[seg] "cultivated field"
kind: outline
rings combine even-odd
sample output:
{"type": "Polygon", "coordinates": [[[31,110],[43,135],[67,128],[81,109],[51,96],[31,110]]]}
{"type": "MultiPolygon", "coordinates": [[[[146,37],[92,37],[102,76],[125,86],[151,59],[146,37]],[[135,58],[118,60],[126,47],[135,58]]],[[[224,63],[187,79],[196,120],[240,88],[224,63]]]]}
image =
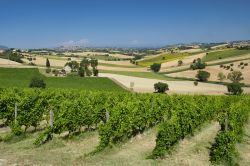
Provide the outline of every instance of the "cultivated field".
{"type": "Polygon", "coordinates": [[[162,64],[161,71],[165,71],[165,70],[173,67],[177,67],[178,65],[178,61],[181,60],[182,60],[183,64],[183,66],[188,65],[192,63],[194,59],[202,58],[207,54],[205,53],[201,53],[194,55],[185,57],[181,59],[178,59],[171,61],[163,63],[162,64]]]}
{"type": "MultiPolygon", "coordinates": [[[[207,66],[204,70],[209,72],[211,74],[209,79],[207,80],[212,81],[219,81],[217,75],[218,77],[218,73],[221,72],[225,74],[226,76],[231,72],[231,68],[233,71],[241,71],[243,75],[244,79],[242,82],[248,84],[250,84],[250,58],[249,60],[239,61],[226,64],[223,64],[223,66],[230,66],[231,64],[234,65],[230,67],[230,69],[227,70],[222,67],[219,66],[221,65],[211,66],[207,66]],[[248,66],[240,65],[241,63],[246,64],[248,64],[248,66]]],[[[167,76],[176,77],[182,77],[191,78],[195,78],[196,74],[197,74],[197,70],[186,70],[188,71],[184,71],[175,73],[167,74],[167,76]]],[[[223,80],[226,82],[230,82],[230,80],[223,80]]]]}
{"type": "Polygon", "coordinates": [[[33,89],[2,89],[0,93],[0,108],[5,111],[0,113],[0,154],[0,164],[9,165],[17,164],[22,165],[101,165],[115,165],[120,166],[131,165],[191,165],[210,165],[215,164],[226,165],[230,162],[249,164],[248,153],[243,154],[248,148],[249,137],[245,137],[244,129],[250,127],[247,121],[249,114],[249,96],[216,96],[194,95],[174,95],[144,94],[117,92],[93,92],[64,89],[49,89],[45,90],[33,89]],[[231,127],[225,129],[223,123],[217,123],[226,120],[231,127]],[[15,108],[19,108],[15,117],[12,112],[15,108]],[[240,157],[231,154],[239,151],[240,157]],[[53,118],[50,114],[53,107],[53,118]]]}
{"type": "MultiPolygon", "coordinates": [[[[227,93],[227,89],[226,86],[222,85],[207,83],[201,83],[197,86],[194,85],[193,81],[169,81],[153,79],[142,78],[136,77],[119,75],[115,74],[102,73],[101,72],[100,77],[105,77],[112,78],[119,82],[128,88],[130,88],[130,83],[133,82],[134,86],[133,90],[137,92],[145,92],[143,93],[150,92],[154,92],[154,84],[158,82],[165,82],[169,85],[169,89],[171,89],[166,93],[175,94],[204,94],[217,95],[221,95],[227,93]]],[[[250,88],[244,88],[244,92],[246,93],[250,93],[250,88]]]]}
{"type": "Polygon", "coordinates": [[[119,86],[109,79],[107,78],[102,78],[90,77],[82,78],[77,76],[59,77],[46,77],[40,74],[37,68],[25,69],[27,68],[0,68],[0,88],[14,87],[27,88],[33,76],[38,76],[42,78],[43,78],[48,88],[58,88],[81,89],[99,91],[97,90],[118,91],[124,91],[124,89],[119,86]]]}

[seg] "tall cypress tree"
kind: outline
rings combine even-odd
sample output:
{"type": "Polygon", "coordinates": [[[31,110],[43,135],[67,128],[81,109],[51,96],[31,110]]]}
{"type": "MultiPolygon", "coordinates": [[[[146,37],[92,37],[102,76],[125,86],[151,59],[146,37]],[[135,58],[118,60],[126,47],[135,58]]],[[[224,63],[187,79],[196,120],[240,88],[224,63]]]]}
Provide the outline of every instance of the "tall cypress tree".
{"type": "Polygon", "coordinates": [[[48,57],[46,60],[46,67],[50,68],[50,63],[48,57]]]}

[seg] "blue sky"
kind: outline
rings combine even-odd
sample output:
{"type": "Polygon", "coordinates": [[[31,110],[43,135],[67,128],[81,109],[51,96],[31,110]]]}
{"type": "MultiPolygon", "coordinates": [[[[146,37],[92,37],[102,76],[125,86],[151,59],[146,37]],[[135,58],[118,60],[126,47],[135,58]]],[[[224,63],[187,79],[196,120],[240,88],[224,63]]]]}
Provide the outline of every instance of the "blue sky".
{"type": "Polygon", "coordinates": [[[32,48],[53,47],[61,45],[72,45],[76,44],[90,46],[114,46],[121,47],[125,46],[138,47],[148,46],[155,47],[170,44],[196,42],[211,42],[250,39],[250,0],[0,0],[0,45],[5,45],[9,47],[24,48],[32,48]]]}

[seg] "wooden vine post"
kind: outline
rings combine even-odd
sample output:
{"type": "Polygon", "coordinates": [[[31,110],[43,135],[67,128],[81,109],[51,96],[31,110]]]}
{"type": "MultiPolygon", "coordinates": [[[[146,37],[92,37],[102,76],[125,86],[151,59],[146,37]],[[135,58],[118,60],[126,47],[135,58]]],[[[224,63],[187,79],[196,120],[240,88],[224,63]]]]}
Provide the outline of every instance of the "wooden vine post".
{"type": "Polygon", "coordinates": [[[130,90],[133,91],[134,87],[134,82],[130,82],[130,90]]]}
{"type": "Polygon", "coordinates": [[[226,112],[225,117],[225,131],[228,131],[228,114],[226,112]]]}
{"type": "Polygon", "coordinates": [[[15,124],[17,124],[17,103],[15,103],[15,124]]]}
{"type": "Polygon", "coordinates": [[[50,110],[50,127],[53,127],[53,112],[54,111],[50,110]]]}

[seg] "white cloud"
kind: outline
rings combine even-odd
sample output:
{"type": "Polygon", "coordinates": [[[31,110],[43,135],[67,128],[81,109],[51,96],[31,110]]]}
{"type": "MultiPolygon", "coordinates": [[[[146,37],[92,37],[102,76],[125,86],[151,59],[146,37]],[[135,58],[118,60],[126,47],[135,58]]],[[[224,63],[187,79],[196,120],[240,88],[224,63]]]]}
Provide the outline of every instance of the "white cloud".
{"type": "Polygon", "coordinates": [[[58,44],[58,45],[66,47],[73,46],[87,46],[89,43],[88,39],[81,39],[76,41],[72,40],[66,41],[58,44]]]}
{"type": "Polygon", "coordinates": [[[132,40],[131,43],[132,45],[136,45],[139,44],[139,41],[137,40],[132,40]]]}

